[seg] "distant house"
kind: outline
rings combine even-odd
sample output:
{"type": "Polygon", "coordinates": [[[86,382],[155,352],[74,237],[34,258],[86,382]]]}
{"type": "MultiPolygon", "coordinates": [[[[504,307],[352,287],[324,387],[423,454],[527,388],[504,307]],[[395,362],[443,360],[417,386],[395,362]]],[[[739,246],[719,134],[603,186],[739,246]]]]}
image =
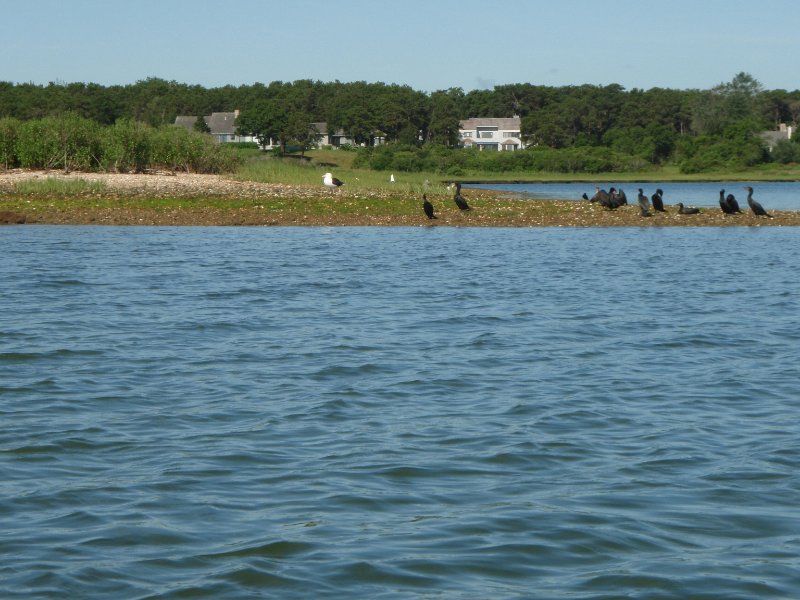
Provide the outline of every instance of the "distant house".
{"type": "MultiPolygon", "coordinates": [[[[239,115],[239,109],[232,112],[215,112],[203,118],[212,135],[218,143],[245,142],[257,142],[254,136],[244,135],[237,135],[235,122],[239,115]]],[[[197,121],[198,116],[177,116],[175,120],[174,125],[183,127],[189,130],[193,130],[197,121]]]]}
{"type": "Polygon", "coordinates": [[[319,146],[324,146],[329,145],[334,147],[338,147],[342,145],[355,145],[354,141],[346,136],[343,130],[339,130],[335,132],[329,132],[328,127],[326,122],[314,122],[310,124],[316,129],[320,136],[319,141],[319,146]]]}
{"type": "MultiPolygon", "coordinates": [[[[328,127],[326,122],[314,122],[310,124],[317,130],[320,135],[318,145],[321,146],[329,145],[335,148],[345,145],[358,145],[354,140],[346,136],[343,130],[340,129],[334,132],[329,132],[328,127]]],[[[379,133],[375,133],[372,140],[373,145],[379,145],[385,142],[385,137],[379,133]]]]}
{"type": "Polygon", "coordinates": [[[779,141],[786,140],[791,140],[795,128],[784,123],[780,123],[778,130],[760,132],[758,135],[766,144],[770,152],[772,152],[773,148],[779,141]]]}
{"type": "Polygon", "coordinates": [[[518,115],[510,118],[472,118],[460,121],[459,130],[461,144],[466,147],[475,147],[480,150],[499,151],[513,151],[526,148],[521,138],[521,119],[518,115]]]}

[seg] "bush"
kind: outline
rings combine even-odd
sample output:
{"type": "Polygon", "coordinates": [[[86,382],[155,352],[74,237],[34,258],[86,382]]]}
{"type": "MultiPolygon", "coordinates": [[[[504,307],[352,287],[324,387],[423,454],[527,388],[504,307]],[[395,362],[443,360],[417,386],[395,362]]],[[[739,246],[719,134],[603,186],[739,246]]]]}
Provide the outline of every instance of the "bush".
{"type": "Polygon", "coordinates": [[[450,175],[462,175],[469,171],[496,173],[534,171],[557,172],[582,172],[593,173],[636,170],[646,168],[650,164],[640,158],[600,147],[584,147],[557,149],[536,147],[512,152],[496,152],[473,149],[450,149],[437,145],[426,145],[420,148],[408,145],[388,144],[377,147],[360,149],[353,166],[375,170],[412,171],[429,171],[450,175]]]}
{"type": "Polygon", "coordinates": [[[779,140],[773,148],[771,155],[772,160],[781,164],[786,164],[800,162],[800,145],[796,144],[789,140],[779,140]]]}
{"type": "Polygon", "coordinates": [[[755,166],[769,161],[769,155],[761,140],[748,132],[743,133],[732,130],[726,130],[727,135],[723,137],[703,136],[692,138],[682,138],[678,143],[676,155],[681,172],[689,174],[706,172],[716,170],[734,169],[755,166]]]}
{"type": "Polygon", "coordinates": [[[0,163],[5,170],[18,166],[18,159],[16,149],[18,130],[21,124],[19,120],[12,118],[0,118],[0,163]]]}
{"type": "Polygon", "coordinates": [[[114,125],[105,129],[103,137],[103,165],[105,169],[123,173],[131,171],[142,172],[149,166],[151,158],[152,140],[152,128],[144,123],[134,121],[126,118],[118,119],[114,125]]]}
{"type": "Polygon", "coordinates": [[[87,171],[95,169],[99,166],[102,152],[100,136],[101,127],[95,122],[72,113],[58,117],[51,117],[25,122],[19,127],[16,146],[16,153],[20,166],[27,168],[76,170],[87,171]]]}

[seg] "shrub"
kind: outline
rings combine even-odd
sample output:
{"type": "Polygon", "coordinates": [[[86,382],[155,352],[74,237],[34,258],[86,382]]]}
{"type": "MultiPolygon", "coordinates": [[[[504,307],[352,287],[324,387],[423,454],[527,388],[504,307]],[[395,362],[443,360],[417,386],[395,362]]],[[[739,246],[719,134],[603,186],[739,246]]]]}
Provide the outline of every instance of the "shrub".
{"type": "Polygon", "coordinates": [[[112,169],[117,172],[142,172],[150,165],[152,144],[152,130],[149,125],[126,118],[118,119],[114,125],[105,129],[103,137],[103,165],[108,170],[112,169]]]}
{"type": "Polygon", "coordinates": [[[12,168],[18,165],[18,160],[16,150],[18,131],[21,124],[19,120],[12,118],[0,118],[0,163],[5,170],[12,168]]]}
{"type": "Polygon", "coordinates": [[[95,122],[72,113],[68,113],[59,117],[51,117],[25,122],[19,127],[16,148],[17,156],[21,167],[47,169],[60,168],[68,171],[73,169],[87,171],[99,167],[102,151],[100,137],[100,126],[95,122]]]}

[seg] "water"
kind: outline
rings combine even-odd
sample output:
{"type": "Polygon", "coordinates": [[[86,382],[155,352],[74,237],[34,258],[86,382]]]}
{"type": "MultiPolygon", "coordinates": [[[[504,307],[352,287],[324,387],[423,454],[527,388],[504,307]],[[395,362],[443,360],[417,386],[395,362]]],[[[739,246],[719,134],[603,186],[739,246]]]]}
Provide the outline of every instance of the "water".
{"type": "Polygon", "coordinates": [[[800,584],[800,276],[800,230],[795,228],[529,229],[406,228],[147,228],[22,226],[1,228],[0,355],[0,598],[611,598],[796,599],[800,584]]]}
{"type": "Polygon", "coordinates": [[[745,185],[754,188],[754,198],[766,208],[776,210],[800,210],[800,182],[625,182],[596,184],[589,182],[576,183],[493,184],[470,184],[471,187],[509,191],[522,196],[538,199],[581,200],[584,192],[591,198],[597,186],[607,190],[611,187],[624,190],[630,202],[635,203],[639,187],[649,197],[658,189],[662,189],[664,202],[671,205],[681,202],[688,206],[707,207],[718,208],[719,190],[725,188],[725,194],[733,193],[743,210],[747,209],[745,185]]]}

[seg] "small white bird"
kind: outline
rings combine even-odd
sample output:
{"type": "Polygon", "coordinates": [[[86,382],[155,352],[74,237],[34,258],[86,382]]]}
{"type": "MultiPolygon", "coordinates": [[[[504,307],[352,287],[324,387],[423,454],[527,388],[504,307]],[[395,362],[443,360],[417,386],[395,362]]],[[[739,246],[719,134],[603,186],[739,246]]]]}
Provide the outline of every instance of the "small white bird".
{"type": "Polygon", "coordinates": [[[336,189],[344,184],[342,181],[332,176],[330,172],[324,174],[323,178],[323,182],[325,186],[332,190],[336,189]]]}
{"type": "Polygon", "coordinates": [[[394,183],[395,181],[394,175],[392,173],[390,176],[390,183],[394,183]]]}

